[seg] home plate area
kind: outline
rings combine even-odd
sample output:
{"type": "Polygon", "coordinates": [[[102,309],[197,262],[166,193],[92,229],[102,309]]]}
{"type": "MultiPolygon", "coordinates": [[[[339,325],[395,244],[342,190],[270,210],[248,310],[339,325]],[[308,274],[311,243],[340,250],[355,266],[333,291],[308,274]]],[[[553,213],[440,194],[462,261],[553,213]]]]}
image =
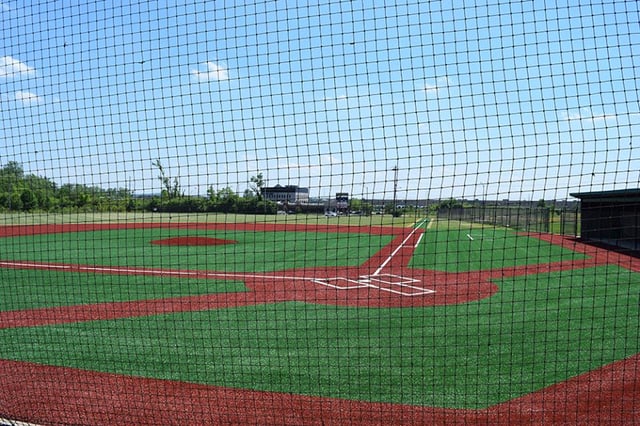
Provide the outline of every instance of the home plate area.
{"type": "Polygon", "coordinates": [[[435,290],[430,289],[419,286],[421,281],[414,278],[391,274],[377,274],[375,275],[364,275],[356,279],[341,277],[318,279],[310,280],[314,283],[340,290],[349,290],[363,288],[374,288],[383,291],[403,296],[417,296],[435,293],[435,290]]]}

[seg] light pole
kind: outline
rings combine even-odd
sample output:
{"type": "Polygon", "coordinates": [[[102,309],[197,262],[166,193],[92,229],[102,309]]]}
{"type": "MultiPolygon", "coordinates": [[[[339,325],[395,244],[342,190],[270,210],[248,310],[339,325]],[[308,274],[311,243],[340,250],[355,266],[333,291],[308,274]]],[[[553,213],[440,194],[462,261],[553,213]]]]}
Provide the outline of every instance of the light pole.
{"type": "Polygon", "coordinates": [[[365,198],[362,204],[361,210],[363,214],[368,215],[364,212],[366,212],[369,210],[368,205],[368,196],[369,196],[368,192],[368,188],[369,187],[365,186],[365,198]]]}
{"type": "Polygon", "coordinates": [[[484,223],[486,219],[486,213],[487,193],[487,182],[482,182],[481,184],[483,189],[483,193],[482,210],[482,222],[484,223]]]}
{"type": "Polygon", "coordinates": [[[392,215],[397,218],[397,197],[398,177],[398,167],[397,165],[393,168],[394,174],[394,183],[393,204],[393,211],[392,215]]]}

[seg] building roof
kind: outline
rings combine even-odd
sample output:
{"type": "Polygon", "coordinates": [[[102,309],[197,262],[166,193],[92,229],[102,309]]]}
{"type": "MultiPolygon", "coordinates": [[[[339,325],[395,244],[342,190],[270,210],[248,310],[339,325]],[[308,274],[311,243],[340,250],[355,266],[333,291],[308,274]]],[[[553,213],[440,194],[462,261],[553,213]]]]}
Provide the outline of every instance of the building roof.
{"type": "Polygon", "coordinates": [[[638,189],[630,189],[616,190],[593,192],[570,193],[571,196],[582,200],[595,201],[605,201],[609,202],[613,201],[620,202],[640,202],[640,188],[638,189]]]}

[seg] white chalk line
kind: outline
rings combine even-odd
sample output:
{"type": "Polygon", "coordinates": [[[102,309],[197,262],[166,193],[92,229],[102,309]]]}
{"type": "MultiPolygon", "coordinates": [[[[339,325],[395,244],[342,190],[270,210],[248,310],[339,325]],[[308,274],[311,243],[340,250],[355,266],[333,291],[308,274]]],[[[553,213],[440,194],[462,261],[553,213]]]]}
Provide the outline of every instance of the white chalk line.
{"type": "Polygon", "coordinates": [[[244,273],[222,272],[190,271],[181,271],[162,269],[155,269],[120,267],[98,266],[72,265],[61,265],[45,263],[14,261],[0,261],[0,267],[25,268],[63,270],[78,272],[120,273],[136,274],[141,275],[154,275],[184,277],[195,277],[234,279],[241,279],[245,278],[256,279],[274,279],[297,280],[308,280],[309,278],[305,277],[282,275],[273,275],[244,273]]]}
{"type": "Polygon", "coordinates": [[[393,258],[405,245],[409,239],[413,237],[413,235],[420,229],[418,228],[414,228],[402,242],[387,258],[381,265],[374,273],[373,276],[380,274],[382,271],[386,266],[393,258]]]}
{"type": "Polygon", "coordinates": [[[416,296],[435,293],[435,290],[416,286],[411,284],[419,283],[420,281],[414,278],[405,277],[391,274],[380,274],[376,275],[365,275],[356,280],[344,277],[338,277],[323,279],[316,279],[312,280],[314,283],[340,290],[347,290],[363,288],[367,287],[404,296],[416,296]],[[347,285],[339,285],[340,282],[345,282],[347,285]],[[400,291],[393,286],[402,288],[400,291]]]}
{"type": "Polygon", "coordinates": [[[376,288],[382,291],[386,291],[405,296],[414,296],[435,293],[435,290],[416,286],[410,284],[420,283],[420,281],[416,279],[392,274],[382,274],[374,276],[365,276],[361,277],[363,283],[371,287],[376,288]],[[396,290],[390,286],[396,286],[405,289],[411,289],[416,291],[411,292],[396,290]],[[390,278],[383,279],[388,276],[390,278]],[[389,286],[385,288],[383,285],[389,286]]]}
{"type": "Polygon", "coordinates": [[[321,279],[315,278],[311,280],[314,283],[322,285],[328,287],[341,290],[348,290],[353,289],[364,288],[368,286],[366,284],[362,283],[358,280],[351,279],[344,277],[335,277],[331,278],[325,278],[321,279]],[[345,285],[341,285],[337,284],[342,281],[350,284],[345,285]],[[332,284],[334,281],[336,284],[332,284]]]}
{"type": "Polygon", "coordinates": [[[0,417],[0,425],[15,426],[39,426],[33,423],[21,422],[23,421],[10,420],[6,418],[0,417]]]}
{"type": "MultiPolygon", "coordinates": [[[[418,221],[417,221],[411,226],[416,227],[420,227],[426,222],[428,218],[423,218],[418,221]]],[[[429,219],[430,221],[433,219],[429,219]]]]}

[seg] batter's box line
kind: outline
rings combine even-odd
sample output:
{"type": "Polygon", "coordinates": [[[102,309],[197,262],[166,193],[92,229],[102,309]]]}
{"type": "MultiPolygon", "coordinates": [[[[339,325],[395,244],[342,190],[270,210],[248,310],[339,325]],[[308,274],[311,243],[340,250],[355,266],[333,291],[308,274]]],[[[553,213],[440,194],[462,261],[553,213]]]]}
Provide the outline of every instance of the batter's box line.
{"type": "Polygon", "coordinates": [[[404,296],[417,296],[435,293],[435,290],[416,286],[410,284],[419,283],[417,279],[390,274],[371,275],[361,276],[356,280],[343,277],[338,277],[322,279],[313,279],[312,282],[329,287],[341,290],[347,290],[367,287],[404,296]],[[339,285],[340,282],[345,282],[347,285],[339,285]]]}
{"type": "Polygon", "coordinates": [[[388,284],[394,284],[401,285],[420,282],[420,280],[414,278],[399,276],[401,275],[387,274],[376,274],[370,275],[361,276],[359,281],[366,282],[366,280],[372,280],[388,284]],[[383,277],[388,277],[393,280],[384,280],[383,277]]]}
{"type": "Polygon", "coordinates": [[[316,279],[310,280],[314,283],[337,289],[344,290],[356,289],[361,288],[368,287],[368,284],[362,283],[358,280],[349,279],[345,277],[335,277],[333,278],[320,279],[316,279]],[[332,282],[339,282],[342,281],[355,284],[356,285],[344,285],[332,284],[332,282]]]}

